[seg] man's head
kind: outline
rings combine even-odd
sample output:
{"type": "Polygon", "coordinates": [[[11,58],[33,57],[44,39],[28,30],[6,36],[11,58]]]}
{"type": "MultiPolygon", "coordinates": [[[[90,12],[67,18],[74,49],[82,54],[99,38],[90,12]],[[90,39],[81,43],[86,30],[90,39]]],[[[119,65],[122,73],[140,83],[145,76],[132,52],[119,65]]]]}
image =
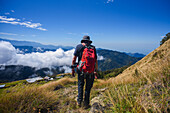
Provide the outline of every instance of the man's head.
{"type": "Polygon", "coordinates": [[[90,36],[85,35],[81,41],[81,43],[84,43],[89,45],[93,42],[90,40],[90,36]]]}

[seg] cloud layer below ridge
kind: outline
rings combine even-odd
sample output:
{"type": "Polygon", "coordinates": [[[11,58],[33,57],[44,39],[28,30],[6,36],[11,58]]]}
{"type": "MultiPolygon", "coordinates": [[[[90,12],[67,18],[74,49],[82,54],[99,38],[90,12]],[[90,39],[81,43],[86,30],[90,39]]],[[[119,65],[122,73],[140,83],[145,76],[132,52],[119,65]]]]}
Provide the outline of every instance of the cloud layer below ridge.
{"type": "Polygon", "coordinates": [[[42,68],[46,67],[50,68],[54,66],[62,66],[71,65],[71,63],[73,55],[74,49],[64,52],[64,50],[60,49],[55,50],[57,51],[51,52],[53,51],[49,51],[42,53],[37,53],[39,52],[27,54],[17,54],[17,50],[11,45],[11,43],[3,41],[1,41],[0,44],[0,64],[3,65],[21,65],[34,67],[38,68],[42,68]]]}
{"type": "MultiPolygon", "coordinates": [[[[76,49],[68,50],[70,51],[65,51],[60,48],[53,52],[54,51],[47,51],[43,53],[35,52],[27,54],[18,54],[18,50],[15,49],[11,43],[3,41],[0,41],[0,65],[22,65],[26,66],[35,67],[38,69],[47,67],[50,68],[54,67],[55,66],[61,66],[64,70],[65,68],[65,72],[71,72],[71,69],[67,66],[70,66],[72,62],[73,54],[75,50],[76,49]]],[[[103,56],[99,56],[98,54],[98,60],[102,60],[104,59],[103,56]]]]}

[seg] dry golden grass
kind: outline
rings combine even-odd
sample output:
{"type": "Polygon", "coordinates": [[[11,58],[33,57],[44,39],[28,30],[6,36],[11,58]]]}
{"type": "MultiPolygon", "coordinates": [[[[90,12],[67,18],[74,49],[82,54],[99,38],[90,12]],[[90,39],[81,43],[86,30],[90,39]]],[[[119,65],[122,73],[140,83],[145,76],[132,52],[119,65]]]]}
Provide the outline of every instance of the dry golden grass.
{"type": "Polygon", "coordinates": [[[106,80],[98,79],[96,80],[95,81],[93,85],[93,88],[98,88],[105,87],[107,85],[107,81],[106,80]]]}
{"type": "Polygon", "coordinates": [[[66,78],[58,79],[60,80],[50,82],[39,87],[41,90],[45,89],[50,90],[54,90],[56,86],[61,85],[63,86],[64,85],[76,82],[76,80],[71,78],[65,77],[66,78]]]}
{"type": "Polygon", "coordinates": [[[60,74],[55,75],[57,76],[65,75],[64,76],[72,75],[72,73],[62,73],[60,74]]]}
{"type": "Polygon", "coordinates": [[[126,69],[123,73],[118,75],[118,76],[114,78],[110,78],[107,82],[108,83],[115,84],[119,84],[134,83],[139,81],[139,80],[144,78],[148,80],[147,81],[151,83],[150,76],[155,75],[156,77],[157,73],[161,73],[164,67],[168,67],[170,71],[170,40],[169,40],[164,43],[164,44],[153,51],[145,57],[139,61],[135,64],[126,69]]]}
{"type": "MultiPolygon", "coordinates": [[[[23,85],[16,85],[16,86],[5,89],[0,96],[0,112],[5,113],[12,112],[10,113],[17,112],[37,112],[37,110],[39,110],[41,111],[45,109],[45,111],[46,111],[52,107],[53,107],[58,104],[54,104],[60,102],[59,99],[62,96],[57,94],[59,93],[53,90],[59,85],[64,87],[64,85],[71,84],[75,82],[75,80],[71,78],[62,78],[57,81],[53,81],[45,84],[43,85],[29,84],[23,85]]],[[[53,109],[58,109],[57,107],[53,109]]],[[[64,102],[64,97],[63,100],[64,102]]]]}
{"type": "MultiPolygon", "coordinates": [[[[169,86],[170,80],[169,76],[170,72],[170,64],[169,60],[170,56],[170,40],[169,40],[135,64],[126,69],[123,73],[114,78],[110,78],[109,80],[103,80],[99,79],[95,81],[93,88],[108,87],[104,93],[105,99],[104,101],[108,102],[112,104],[111,109],[114,112],[168,112],[168,103],[170,98],[169,91],[169,86]],[[132,83],[134,84],[127,84],[132,83]]],[[[65,77],[56,81],[52,81],[43,85],[29,84],[24,84],[26,85],[21,84],[5,89],[1,95],[0,93],[0,112],[4,113],[27,112],[29,113],[43,111],[42,109],[47,112],[49,110],[56,112],[67,112],[72,109],[76,112],[81,112],[80,109],[75,109],[76,101],[70,98],[65,94],[64,96],[63,90],[55,90],[56,87],[61,86],[66,87],[68,85],[73,85],[77,80],[77,78],[67,78],[65,77]]],[[[92,90],[92,96],[94,97],[99,93],[92,90]]],[[[83,110],[84,113],[89,111],[83,110]]],[[[74,94],[73,92],[69,94],[74,94]]]]}
{"type": "Polygon", "coordinates": [[[56,102],[57,96],[55,92],[52,92],[41,90],[37,87],[39,86],[33,85],[24,85],[20,86],[16,86],[11,88],[9,88],[2,93],[0,99],[0,112],[4,113],[25,112],[35,112],[35,110],[45,108],[47,108],[54,104],[56,102]]]}
{"type": "Polygon", "coordinates": [[[168,41],[145,57],[141,60],[135,64],[126,69],[123,73],[114,78],[110,78],[109,80],[105,81],[101,81],[101,83],[107,84],[107,85],[109,89],[105,92],[105,97],[107,101],[107,98],[111,104],[112,102],[112,107],[111,107],[113,112],[147,112],[145,113],[154,112],[161,113],[163,112],[168,113],[170,108],[168,103],[170,99],[169,89],[170,79],[170,48],[170,40],[168,40],[168,41]]]}
{"type": "Polygon", "coordinates": [[[141,113],[145,112],[148,113],[150,112],[161,113],[163,112],[168,113],[170,109],[169,107],[170,93],[169,95],[170,87],[169,89],[170,79],[170,73],[167,67],[165,67],[162,71],[161,73],[157,73],[159,76],[153,76],[149,78],[147,78],[151,81],[149,83],[147,79],[146,81],[148,82],[146,82],[141,79],[140,82],[136,83],[126,84],[128,83],[116,84],[112,84],[108,85],[108,89],[105,93],[106,101],[108,98],[109,102],[112,104],[112,108],[111,106],[113,112],[137,112],[141,113]]]}

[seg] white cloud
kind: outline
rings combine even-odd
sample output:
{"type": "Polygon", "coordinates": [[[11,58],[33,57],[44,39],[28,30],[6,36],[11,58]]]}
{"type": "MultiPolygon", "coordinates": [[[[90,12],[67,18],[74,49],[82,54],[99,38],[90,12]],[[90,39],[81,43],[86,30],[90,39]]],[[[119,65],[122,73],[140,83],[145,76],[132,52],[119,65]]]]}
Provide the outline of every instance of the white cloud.
{"type": "Polygon", "coordinates": [[[5,21],[0,21],[0,23],[7,23],[15,25],[19,24],[19,22],[15,22],[5,21]]]}
{"type": "Polygon", "coordinates": [[[104,60],[104,57],[102,56],[97,55],[97,60],[104,60]]]}
{"type": "Polygon", "coordinates": [[[60,68],[65,70],[65,73],[70,73],[72,71],[71,68],[68,67],[68,66],[64,66],[60,68]]]}
{"type": "Polygon", "coordinates": [[[69,68],[66,68],[71,65],[72,60],[74,51],[74,49],[64,52],[64,50],[60,49],[55,50],[57,51],[51,52],[53,51],[48,51],[44,53],[40,53],[36,52],[37,53],[23,54],[18,54],[18,50],[15,49],[11,44],[11,43],[3,41],[0,41],[0,64],[3,65],[22,65],[27,66],[36,67],[37,69],[46,67],[51,68],[54,66],[65,66],[62,68],[67,69],[68,72],[69,70],[69,68]]]}
{"type": "Polygon", "coordinates": [[[34,23],[25,21],[21,22],[21,20],[16,18],[8,18],[5,16],[0,16],[0,23],[5,23],[9,24],[18,25],[24,26],[30,28],[38,29],[43,31],[47,31],[48,30],[41,27],[43,25],[39,23],[34,23]]]}
{"type": "Polygon", "coordinates": [[[11,10],[11,12],[16,12],[13,10],[11,10]]]}
{"type": "Polygon", "coordinates": [[[107,3],[114,2],[114,0],[107,0],[106,4],[107,3]]]}
{"type": "Polygon", "coordinates": [[[8,62],[9,60],[13,59],[16,55],[16,51],[14,47],[8,42],[1,41],[0,44],[0,64],[4,64],[8,62]]]}
{"type": "Polygon", "coordinates": [[[31,28],[37,28],[37,30],[40,25],[41,27],[41,24],[40,23],[36,23],[26,22],[20,22],[19,25],[21,25],[31,28]]]}
{"type": "Polygon", "coordinates": [[[1,35],[16,35],[18,34],[8,33],[0,32],[1,35]]]}
{"type": "Polygon", "coordinates": [[[38,27],[40,28],[36,28],[43,31],[47,31],[48,30],[41,27],[38,27]]]}
{"type": "MultiPolygon", "coordinates": [[[[0,35],[11,35],[16,36],[16,35],[20,36],[24,36],[26,35],[21,35],[12,33],[8,33],[0,32],[0,35]]],[[[0,38],[10,39],[11,40],[15,40],[8,37],[3,37],[1,36],[0,38]]],[[[32,36],[34,36],[33,34],[32,36]]]]}
{"type": "Polygon", "coordinates": [[[5,12],[5,15],[9,15],[11,14],[7,12],[6,14],[5,12]]]}
{"type": "Polygon", "coordinates": [[[14,18],[8,18],[5,16],[0,16],[0,20],[5,21],[13,21],[17,19],[14,18]]]}
{"type": "MultiPolygon", "coordinates": [[[[60,66],[63,68],[60,68],[65,70],[65,72],[71,72],[71,69],[68,67],[71,65],[74,51],[76,50],[74,49],[67,51],[65,51],[60,48],[53,52],[54,51],[47,51],[43,53],[35,52],[37,53],[22,54],[18,54],[22,52],[18,50],[13,47],[11,43],[3,41],[0,41],[0,65],[21,65],[35,67],[38,69],[47,67],[50,68],[54,67],[55,66],[60,66]]],[[[104,59],[103,56],[98,56],[98,60],[102,60],[104,59]]]]}

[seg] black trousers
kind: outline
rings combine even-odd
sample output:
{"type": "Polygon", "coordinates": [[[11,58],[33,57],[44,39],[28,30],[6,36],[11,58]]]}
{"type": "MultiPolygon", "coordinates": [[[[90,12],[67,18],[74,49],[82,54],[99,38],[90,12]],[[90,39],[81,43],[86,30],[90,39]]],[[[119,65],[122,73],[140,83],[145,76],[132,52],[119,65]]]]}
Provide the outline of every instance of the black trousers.
{"type": "Polygon", "coordinates": [[[85,93],[84,102],[87,106],[89,104],[90,94],[91,89],[93,85],[94,79],[94,74],[84,74],[79,71],[78,74],[78,100],[77,98],[78,103],[81,103],[83,100],[83,91],[85,82],[86,80],[85,93]]]}

